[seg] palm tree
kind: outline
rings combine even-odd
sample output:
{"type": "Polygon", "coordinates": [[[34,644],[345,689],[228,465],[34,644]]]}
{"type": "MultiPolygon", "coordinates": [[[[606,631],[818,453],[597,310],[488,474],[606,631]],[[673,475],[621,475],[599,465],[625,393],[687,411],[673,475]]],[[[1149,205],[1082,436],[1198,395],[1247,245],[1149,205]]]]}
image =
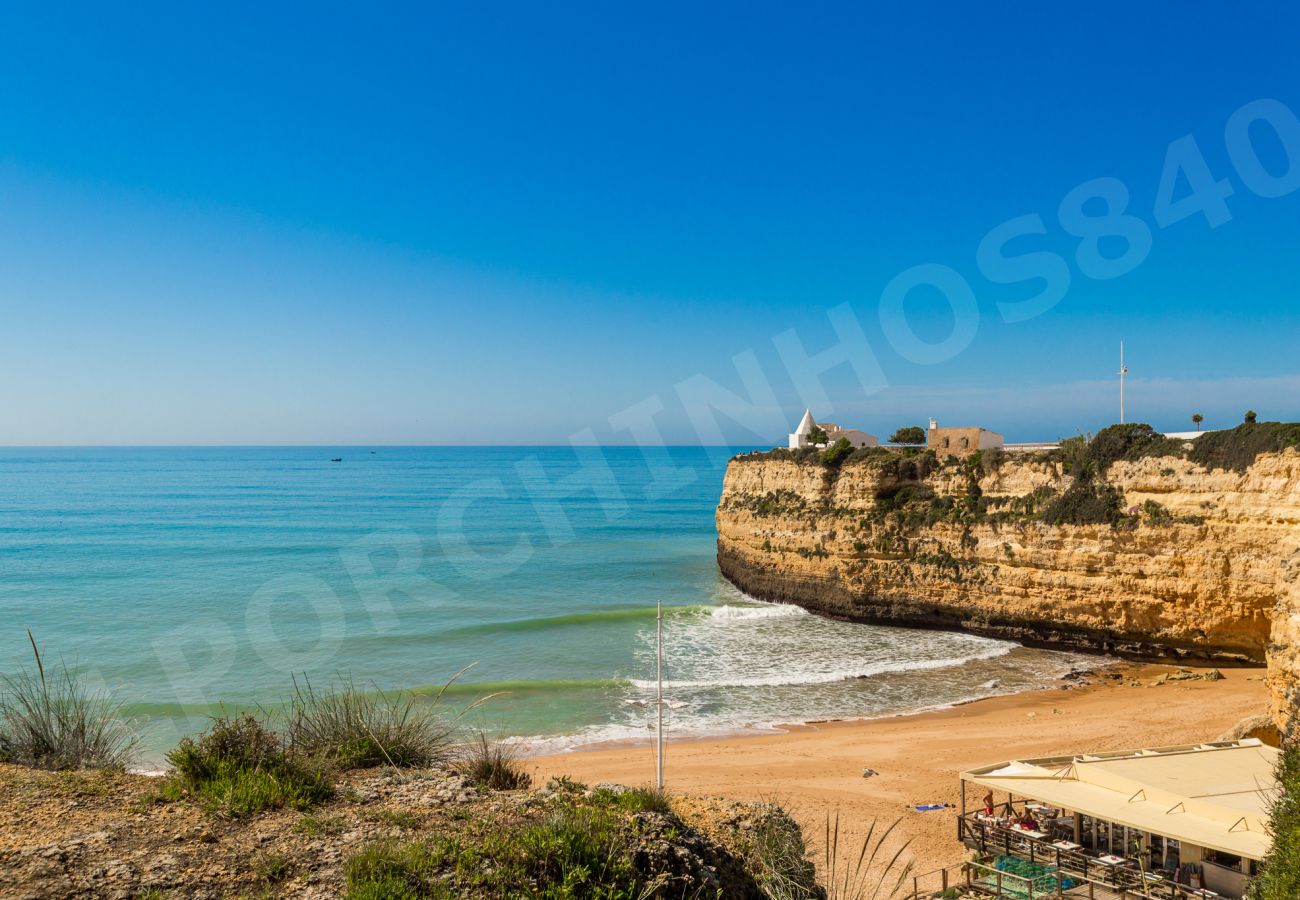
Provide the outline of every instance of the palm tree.
{"type": "Polygon", "coordinates": [[[1196,430],[1199,432],[1201,429],[1201,424],[1203,423],[1204,419],[1203,415],[1199,413],[1195,413],[1192,417],[1192,421],[1196,426],[1196,430]]]}

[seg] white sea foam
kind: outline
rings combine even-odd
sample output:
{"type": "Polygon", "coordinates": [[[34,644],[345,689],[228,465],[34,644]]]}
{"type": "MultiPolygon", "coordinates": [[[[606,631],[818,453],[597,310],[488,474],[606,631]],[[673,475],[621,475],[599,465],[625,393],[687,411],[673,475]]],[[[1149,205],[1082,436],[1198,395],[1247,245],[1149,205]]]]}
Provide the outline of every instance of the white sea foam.
{"type": "Polygon", "coordinates": [[[807,611],[801,607],[792,604],[774,603],[757,606],[739,606],[725,605],[714,608],[710,613],[710,618],[717,620],[746,620],[794,617],[810,615],[807,611]]]}
{"type": "MultiPolygon", "coordinates": [[[[801,669],[800,663],[794,660],[779,674],[755,677],[732,677],[725,680],[664,680],[664,689],[750,687],[772,687],[829,684],[886,675],[946,668],[1008,655],[1016,645],[991,647],[965,656],[931,659],[883,662],[858,668],[827,671],[801,669]]],[[[632,679],[631,686],[642,689],[652,689],[657,685],[654,680],[632,679]]],[[[989,689],[997,686],[997,678],[983,685],[989,689]]]]}

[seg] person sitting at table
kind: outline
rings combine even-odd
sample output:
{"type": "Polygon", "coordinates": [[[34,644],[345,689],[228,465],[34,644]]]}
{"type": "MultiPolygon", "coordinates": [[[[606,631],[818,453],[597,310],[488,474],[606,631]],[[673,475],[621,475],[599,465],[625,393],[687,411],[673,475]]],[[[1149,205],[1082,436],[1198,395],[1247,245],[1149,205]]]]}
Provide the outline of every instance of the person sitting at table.
{"type": "Polygon", "coordinates": [[[1023,830],[1039,831],[1039,827],[1038,823],[1030,812],[1026,811],[1018,823],[1023,830]]]}

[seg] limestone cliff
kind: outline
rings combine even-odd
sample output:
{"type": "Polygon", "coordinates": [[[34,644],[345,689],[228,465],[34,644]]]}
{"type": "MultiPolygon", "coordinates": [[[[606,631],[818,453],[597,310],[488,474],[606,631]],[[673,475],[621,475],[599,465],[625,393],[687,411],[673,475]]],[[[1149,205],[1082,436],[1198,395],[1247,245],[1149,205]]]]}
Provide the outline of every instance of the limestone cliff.
{"type": "Polygon", "coordinates": [[[755,598],[793,602],[826,615],[860,620],[968,630],[1045,645],[1075,647],[1146,656],[1270,663],[1275,716],[1288,721],[1300,681],[1300,453],[1289,449],[1258,455],[1249,466],[1210,469],[1182,453],[1108,462],[1096,479],[1114,513],[1101,524],[1044,524],[1044,510],[1077,492],[1060,454],[998,454],[993,458],[941,462],[928,455],[908,459],[879,450],[834,464],[782,452],[736,458],[729,465],[717,514],[719,566],[726,577],[755,598]]]}

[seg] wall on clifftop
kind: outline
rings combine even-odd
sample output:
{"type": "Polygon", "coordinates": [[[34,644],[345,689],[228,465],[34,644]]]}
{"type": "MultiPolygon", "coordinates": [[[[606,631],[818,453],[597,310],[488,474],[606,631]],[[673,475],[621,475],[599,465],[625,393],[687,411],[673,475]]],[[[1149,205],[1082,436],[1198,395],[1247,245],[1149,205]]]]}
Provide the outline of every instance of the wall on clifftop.
{"type": "Polygon", "coordinates": [[[736,458],[729,465],[717,514],[719,566],[726,577],[755,598],[793,602],[823,614],[867,621],[961,629],[1037,643],[1149,656],[1272,663],[1276,715],[1294,707],[1300,672],[1300,452],[1263,453],[1244,471],[1205,468],[1184,457],[1156,456],[1112,463],[1099,480],[1121,513],[1116,524],[1044,524],[1042,511],[1069,491],[1073,480],[1058,457],[999,453],[993,460],[940,463],[903,460],[882,452],[834,466],[778,454],[736,458]]]}

